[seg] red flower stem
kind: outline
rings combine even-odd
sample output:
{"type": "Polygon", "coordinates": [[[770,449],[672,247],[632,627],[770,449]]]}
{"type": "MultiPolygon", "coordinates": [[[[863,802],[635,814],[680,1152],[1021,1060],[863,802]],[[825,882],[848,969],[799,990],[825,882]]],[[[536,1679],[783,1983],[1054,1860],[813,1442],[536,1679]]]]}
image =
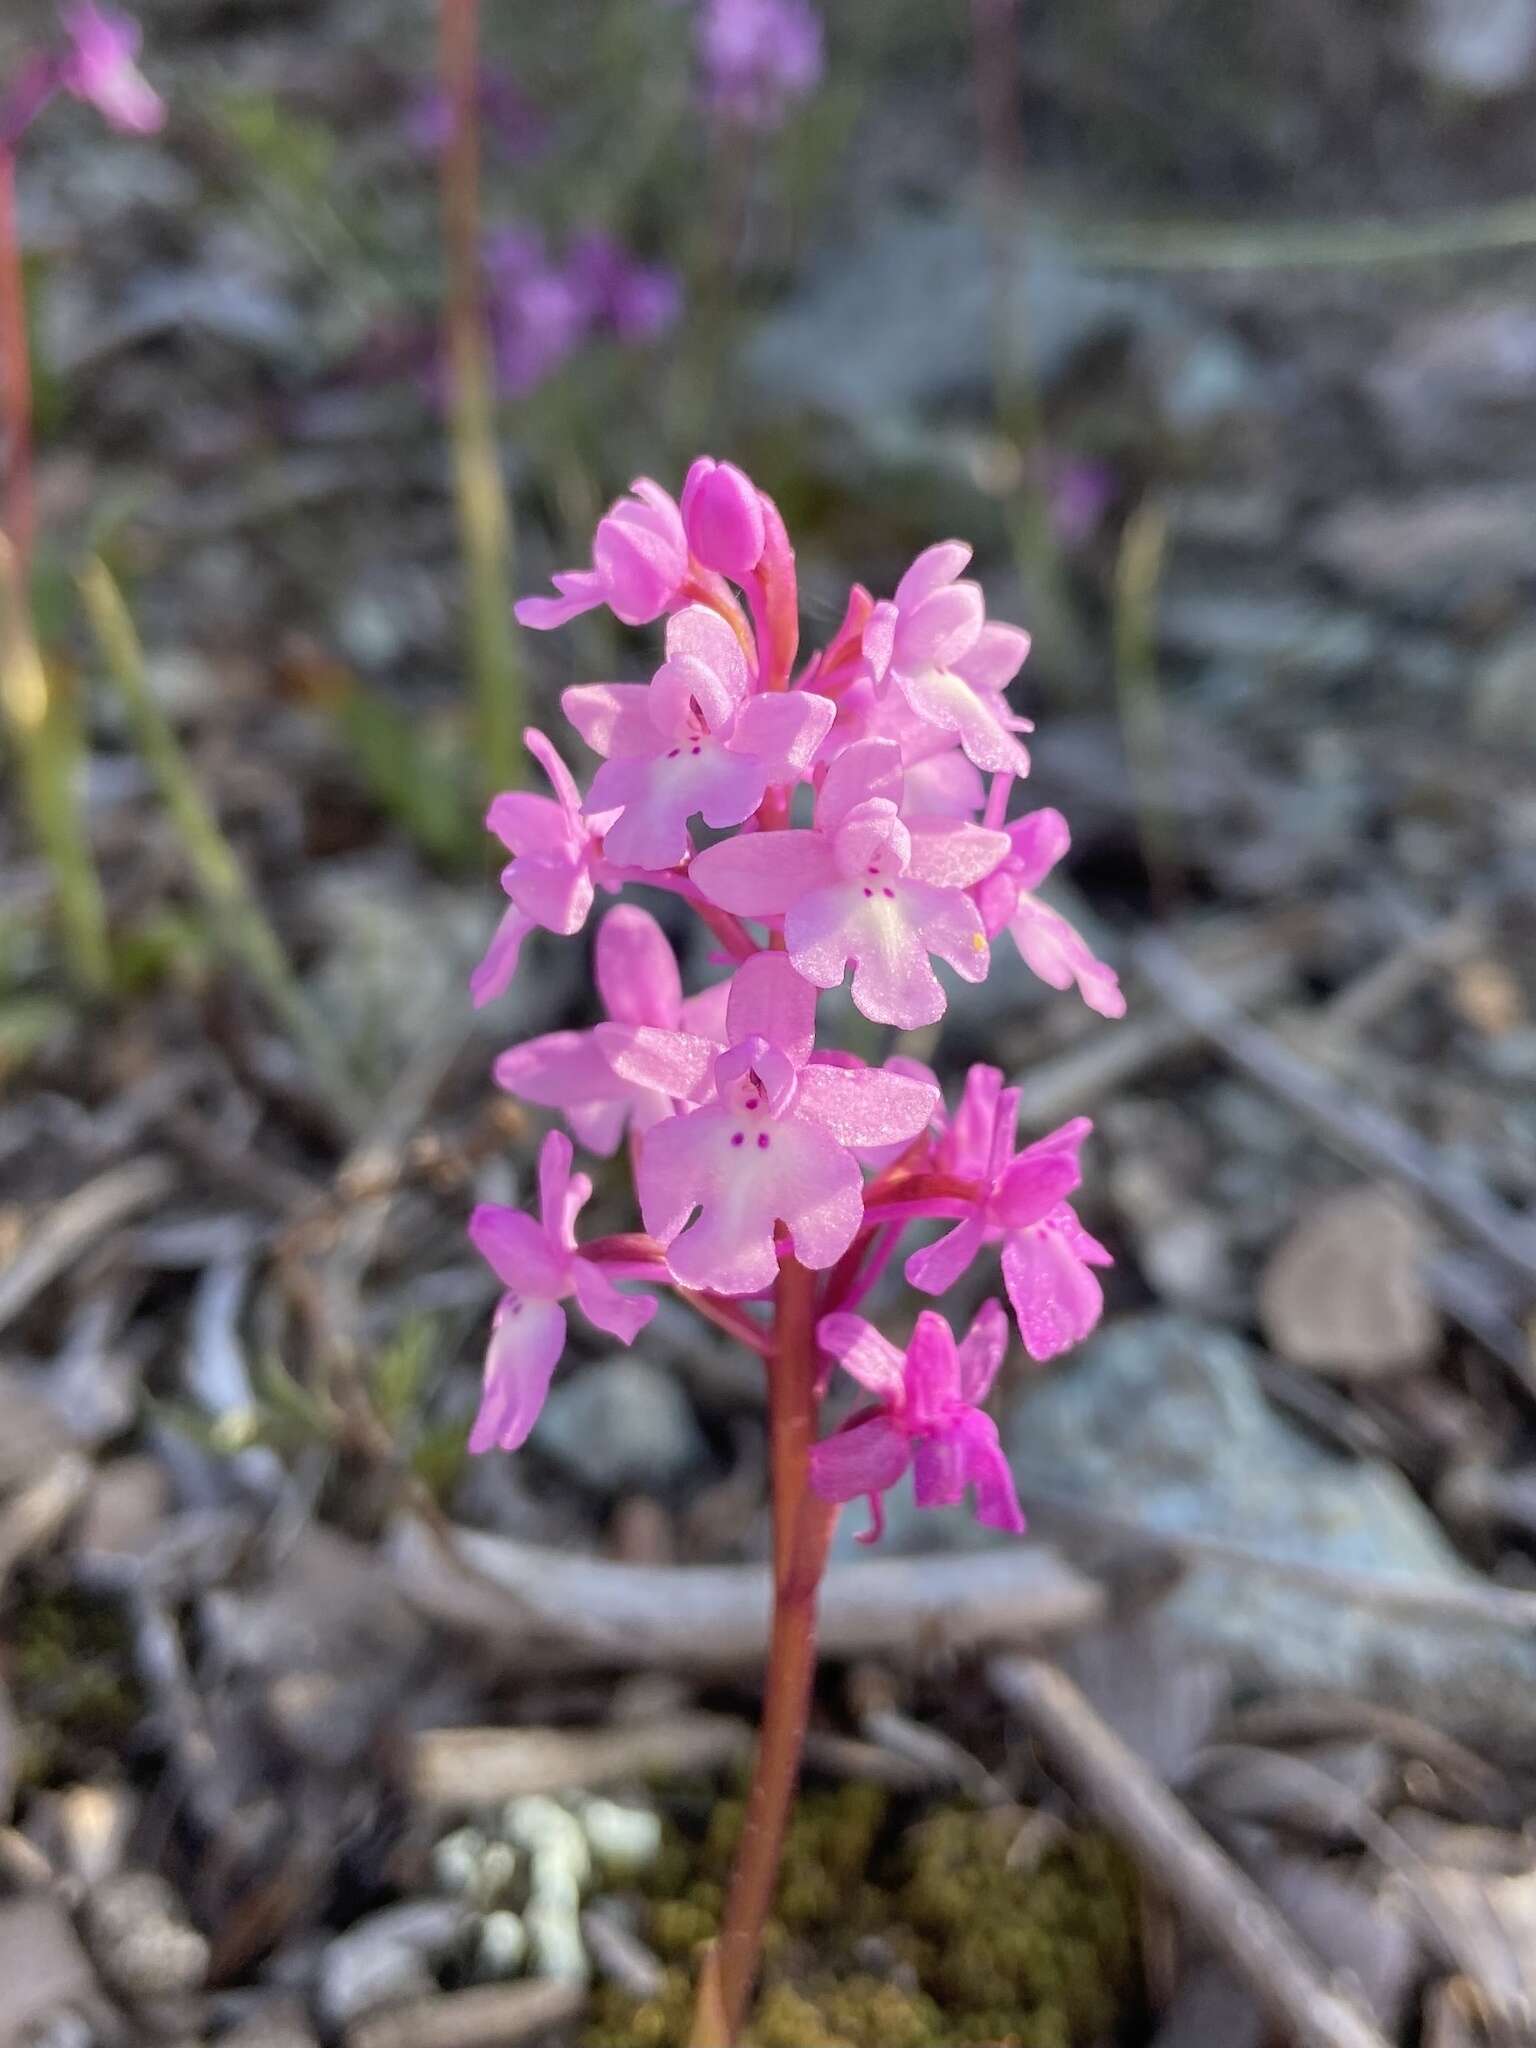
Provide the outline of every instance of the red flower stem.
{"type": "Polygon", "coordinates": [[[4,528],[16,556],[23,589],[29,573],[35,532],[32,478],[32,389],[25,307],[24,275],[16,215],[14,154],[8,149],[0,151],[0,412],[5,438],[4,528]]]}
{"type": "Polygon", "coordinates": [[[693,2048],[734,2048],[742,2030],[758,1969],[798,1775],[816,1668],[816,1605],[837,1508],[820,1500],[809,1488],[809,1461],[816,1420],[815,1277],[790,1257],[782,1265],[776,1292],[777,1354],[769,1374],[774,1539],[773,1608],[759,1745],[718,1941],[705,1961],[691,2040],[693,2048]]]}

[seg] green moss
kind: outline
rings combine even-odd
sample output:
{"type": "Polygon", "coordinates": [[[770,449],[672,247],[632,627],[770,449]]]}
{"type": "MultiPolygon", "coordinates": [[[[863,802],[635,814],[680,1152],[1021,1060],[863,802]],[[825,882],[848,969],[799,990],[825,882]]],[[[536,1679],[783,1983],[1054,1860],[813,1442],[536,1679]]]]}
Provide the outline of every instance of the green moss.
{"type": "Polygon", "coordinates": [[[22,1584],[5,1627],[11,1650],[7,1671],[21,1736],[20,1782],[38,1788],[66,1775],[82,1774],[104,1753],[119,1753],[145,1712],[143,1696],[134,1672],[131,1636],[119,1606],[108,1600],[28,1581],[22,1584]]]}
{"type": "MultiPolygon", "coordinates": [[[[1008,1867],[1019,1815],[946,1807],[903,1828],[885,1793],[866,1785],[847,1785],[803,1796],[790,1828],[776,1908],[766,1942],[764,1983],[748,2039],[752,2048],[930,2048],[930,2044],[991,2044],[991,2048],[1083,2048],[1121,2032],[1135,2008],[1138,1973],[1136,1885],[1131,1867],[1111,1842],[1096,1834],[1073,1835],[1028,1869],[1008,1867]]],[[[640,2004],[608,1991],[599,1996],[584,2048],[682,2048],[689,2036],[692,1965],[701,1945],[717,1933],[726,1877],[742,1827],[742,1801],[728,1798],[712,1806],[693,1839],[674,1826],[651,1877],[643,1932],[669,1966],[664,1992],[640,2004]]]]}

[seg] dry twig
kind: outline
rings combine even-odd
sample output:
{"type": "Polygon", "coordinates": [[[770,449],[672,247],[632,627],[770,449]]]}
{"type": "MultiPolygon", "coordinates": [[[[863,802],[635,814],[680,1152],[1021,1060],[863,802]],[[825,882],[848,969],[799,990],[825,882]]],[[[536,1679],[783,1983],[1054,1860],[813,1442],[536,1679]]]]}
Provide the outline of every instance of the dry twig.
{"type": "Polygon", "coordinates": [[[176,1186],[177,1175],[171,1163],[152,1154],[101,1174],[53,1205],[13,1259],[0,1272],[0,1329],[15,1319],[48,1284],[103,1237],[136,1214],[158,1202],[176,1186]]]}
{"type": "Polygon", "coordinates": [[[414,1740],[408,1776],[416,1799],[430,1806],[463,1807],[491,1804],[524,1795],[588,1787],[623,1778],[708,1773],[746,1754],[753,1736],[747,1723],[713,1713],[682,1713],[651,1721],[587,1730],[547,1728],[461,1728],[423,1731],[414,1740]]]}
{"type": "MultiPolygon", "coordinates": [[[[764,1566],[643,1567],[549,1550],[446,1524],[440,1531],[414,1515],[401,1515],[387,1540],[395,1577],[406,1597],[434,1620],[472,1634],[525,1668],[643,1668],[718,1671],[760,1663],[768,1640],[769,1580],[764,1566]]],[[[865,1560],[833,1565],[824,1583],[818,1633],[827,1654],[850,1657],[909,1649],[913,1654],[1026,1641],[1090,1624],[1104,1612],[1104,1591],[1046,1547],[1036,1546],[971,1556],[865,1560]]]]}

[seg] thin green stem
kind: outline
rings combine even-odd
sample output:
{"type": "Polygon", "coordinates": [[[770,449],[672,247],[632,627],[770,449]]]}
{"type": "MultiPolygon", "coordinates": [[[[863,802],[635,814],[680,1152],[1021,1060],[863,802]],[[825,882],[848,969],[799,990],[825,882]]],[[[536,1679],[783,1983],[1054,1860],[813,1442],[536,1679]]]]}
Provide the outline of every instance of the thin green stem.
{"type": "Polygon", "coordinates": [[[331,1032],[306,997],[278,936],[263,911],[241,863],[205,801],[190,764],[148,682],[140,641],[121,593],[103,561],[94,557],[80,575],[79,586],[102,660],[122,702],[134,742],[180,835],[196,884],[215,919],[215,934],[252,975],[350,1125],[365,1128],[370,1114],[331,1032]]]}
{"type": "Polygon", "coordinates": [[[464,573],[467,654],[475,692],[477,757],[488,794],[521,780],[520,735],[524,720],[521,666],[511,606],[513,529],[497,446],[491,374],[481,276],[478,87],[479,0],[440,0],[440,74],[452,126],[442,161],[441,204],[446,273],[443,319],[453,466],[464,573]]]}
{"type": "Polygon", "coordinates": [[[75,710],[49,676],[35,638],[24,569],[18,552],[8,538],[0,538],[0,699],[7,729],[12,737],[32,831],[53,876],[62,941],[71,979],[82,994],[100,994],[110,983],[110,962],[104,902],[76,785],[82,752],[75,710]]]}

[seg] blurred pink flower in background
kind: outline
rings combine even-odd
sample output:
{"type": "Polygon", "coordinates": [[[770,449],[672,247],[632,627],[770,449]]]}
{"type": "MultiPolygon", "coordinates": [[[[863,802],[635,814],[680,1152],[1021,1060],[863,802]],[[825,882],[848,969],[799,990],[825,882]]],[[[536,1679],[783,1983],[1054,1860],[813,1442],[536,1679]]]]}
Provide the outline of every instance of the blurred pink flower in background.
{"type": "Polygon", "coordinates": [[[769,131],[782,125],[794,105],[813,93],[824,72],[822,20],[806,0],[702,0],[697,23],[697,41],[707,103],[716,116],[744,127],[769,131]]]}
{"type": "Polygon", "coordinates": [[[83,0],[62,12],[61,21],[70,46],[60,65],[59,82],[68,94],[93,106],[112,127],[126,133],[147,134],[157,131],[165,122],[165,105],[138,69],[136,61],[143,37],[139,23],[129,15],[95,5],[93,0],[83,0]]]}

